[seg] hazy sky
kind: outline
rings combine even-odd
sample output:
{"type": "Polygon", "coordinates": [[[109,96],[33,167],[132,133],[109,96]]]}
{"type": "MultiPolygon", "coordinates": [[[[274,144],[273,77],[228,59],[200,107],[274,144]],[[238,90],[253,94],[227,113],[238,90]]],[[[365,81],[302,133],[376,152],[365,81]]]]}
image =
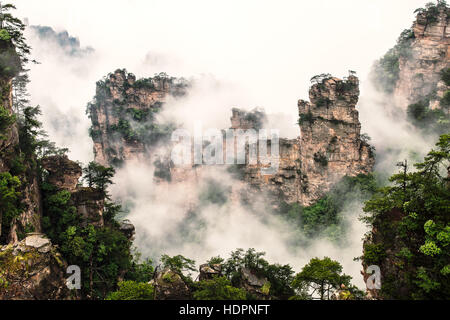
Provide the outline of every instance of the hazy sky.
{"type": "Polygon", "coordinates": [[[356,70],[363,80],[373,61],[391,47],[402,30],[411,26],[414,9],[424,5],[425,0],[342,0],[288,1],[236,0],[218,1],[210,0],[174,1],[130,0],[126,1],[108,0],[80,0],[76,1],[54,0],[16,0],[20,16],[29,18],[30,24],[48,25],[59,30],[66,29],[72,34],[79,37],[83,45],[93,46],[110,63],[110,70],[102,70],[105,74],[117,67],[126,67],[140,76],[147,76],[159,71],[167,71],[174,75],[189,76],[203,73],[212,74],[219,78],[238,82],[248,93],[253,104],[263,106],[270,110],[285,110],[288,100],[295,110],[295,99],[307,96],[308,81],[314,74],[326,72],[344,77],[349,69],[356,70]],[[165,70],[156,70],[150,65],[145,68],[140,67],[145,57],[150,51],[155,67],[163,65],[165,70]]]}

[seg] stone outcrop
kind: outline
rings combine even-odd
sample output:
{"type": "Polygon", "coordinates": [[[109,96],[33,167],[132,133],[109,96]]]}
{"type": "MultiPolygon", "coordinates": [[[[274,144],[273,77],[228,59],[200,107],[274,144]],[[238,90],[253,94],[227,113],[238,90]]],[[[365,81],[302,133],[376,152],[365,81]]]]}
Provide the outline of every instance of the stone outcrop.
{"type": "MultiPolygon", "coordinates": [[[[279,168],[274,175],[263,175],[261,172],[262,164],[251,165],[247,163],[243,169],[243,180],[255,189],[265,191],[270,195],[276,208],[276,202],[299,203],[304,206],[309,206],[322,197],[336,183],[345,176],[355,176],[359,174],[367,174],[371,172],[375,163],[375,156],[373,150],[361,136],[361,125],[359,121],[359,114],[356,107],[359,97],[359,82],[357,77],[352,75],[343,80],[329,76],[310,88],[310,103],[301,99],[298,103],[299,110],[301,138],[293,139],[280,139],[279,168]]],[[[244,121],[245,127],[238,127],[237,124],[242,122],[236,121],[236,114],[244,114],[234,111],[232,120],[234,129],[257,129],[244,121]]]]}
{"type": "Polygon", "coordinates": [[[77,213],[81,216],[83,221],[81,226],[84,227],[87,225],[93,225],[97,227],[104,227],[104,222],[103,215],[105,203],[105,194],[98,190],[92,188],[88,188],[80,187],[75,190],[72,194],[71,199],[73,203],[77,209],[77,213]]]}
{"type": "MultiPolygon", "coordinates": [[[[275,174],[266,175],[260,170],[269,166],[261,163],[261,154],[256,164],[250,163],[247,148],[246,165],[236,165],[241,180],[249,187],[250,192],[267,194],[275,209],[282,203],[298,203],[302,205],[310,205],[321,197],[341,178],[347,175],[354,176],[371,172],[374,164],[374,155],[371,148],[360,136],[361,126],[356,108],[359,95],[359,81],[353,74],[343,80],[330,77],[312,87],[310,93],[311,102],[299,101],[301,139],[279,139],[279,167],[275,174]]],[[[90,107],[94,133],[93,138],[96,151],[96,161],[113,166],[117,155],[120,161],[134,159],[149,161],[148,151],[151,145],[144,146],[139,139],[127,139],[123,134],[120,139],[109,133],[114,126],[125,121],[130,124],[134,121],[125,113],[121,113],[116,110],[120,105],[123,110],[139,110],[148,112],[161,107],[167,97],[174,94],[174,85],[177,89],[175,96],[183,95],[184,86],[168,81],[160,83],[152,79],[136,80],[134,76],[120,69],[97,85],[97,94],[94,103],[90,107]],[[150,85],[136,87],[136,82],[149,81],[150,85]]],[[[194,182],[199,179],[204,168],[197,166],[176,167],[171,164],[170,159],[155,162],[155,180],[161,183],[190,181],[194,182]]],[[[256,130],[267,128],[267,117],[263,111],[258,109],[248,111],[232,108],[231,129],[256,130]]],[[[149,132],[153,130],[150,125],[149,132]]]]}
{"type": "Polygon", "coordinates": [[[14,244],[2,247],[0,250],[0,300],[62,300],[71,298],[71,294],[66,285],[65,275],[63,271],[68,267],[49,239],[40,234],[31,234],[23,240],[14,244]]]}
{"type": "Polygon", "coordinates": [[[204,264],[200,266],[199,271],[199,281],[210,280],[214,278],[215,277],[220,277],[222,274],[222,266],[219,264],[214,264],[212,265],[208,264],[204,264]]]}
{"type": "Polygon", "coordinates": [[[409,105],[420,101],[426,98],[430,98],[430,108],[434,109],[439,106],[439,102],[445,91],[449,89],[441,79],[440,73],[442,69],[450,67],[450,28],[448,16],[450,15],[450,10],[442,7],[436,17],[432,20],[427,16],[427,12],[420,12],[417,16],[412,28],[414,36],[406,54],[400,56],[399,61],[399,70],[398,79],[393,94],[399,106],[405,109],[409,105]]]}
{"type": "Polygon", "coordinates": [[[169,269],[165,269],[156,274],[154,279],[149,282],[154,286],[156,293],[156,300],[187,300],[192,299],[192,295],[190,289],[182,278],[179,274],[169,269]]]}
{"type": "MultiPolygon", "coordinates": [[[[258,192],[263,191],[272,196],[273,204],[276,207],[282,201],[289,203],[297,202],[300,198],[300,162],[299,158],[300,154],[300,146],[299,139],[287,139],[279,138],[279,166],[276,173],[268,175],[263,173],[261,169],[269,167],[269,165],[265,165],[261,163],[261,155],[258,155],[257,164],[251,164],[249,160],[249,152],[247,147],[246,164],[237,168],[243,181],[254,191],[258,192]]],[[[232,129],[238,129],[247,130],[252,129],[256,131],[265,128],[265,123],[266,115],[261,111],[255,110],[251,112],[247,112],[234,108],[231,120],[232,124],[232,129]]],[[[258,141],[257,149],[259,149],[259,143],[267,143],[268,154],[270,154],[271,146],[267,141],[258,141]]]]}
{"type": "Polygon", "coordinates": [[[153,136],[148,136],[152,132],[159,137],[158,128],[153,125],[153,117],[158,112],[169,97],[176,97],[184,95],[188,84],[182,79],[171,78],[164,74],[160,74],[152,78],[137,80],[134,75],[123,70],[117,70],[102,81],[97,82],[96,95],[93,102],[87,107],[92,123],[90,134],[94,142],[95,161],[105,166],[120,165],[123,161],[143,157],[154,141],[153,136]]]}
{"type": "Polygon", "coordinates": [[[119,224],[119,230],[126,236],[128,240],[134,240],[135,232],[135,227],[128,219],[121,221],[119,224]]]}
{"type": "Polygon", "coordinates": [[[233,129],[241,129],[245,130],[252,129],[258,130],[264,127],[267,122],[267,118],[265,112],[262,110],[255,109],[249,112],[236,108],[232,108],[231,127],[233,129]]]}
{"type": "Polygon", "coordinates": [[[242,268],[240,272],[241,272],[241,282],[240,287],[256,297],[257,299],[262,300],[269,299],[270,286],[270,282],[265,278],[257,275],[251,270],[246,268],[242,268]]]}
{"type": "MultiPolygon", "coordinates": [[[[19,127],[16,120],[11,124],[0,123],[0,174],[10,172],[13,176],[17,176],[21,182],[20,190],[16,190],[21,193],[20,199],[23,205],[23,210],[17,218],[13,219],[12,224],[6,228],[2,228],[2,221],[0,212],[0,236],[7,242],[13,243],[19,241],[19,235],[26,233],[26,230],[41,231],[41,224],[40,222],[42,214],[41,197],[39,189],[38,178],[33,166],[33,159],[21,159],[19,144],[19,127]],[[24,169],[23,172],[15,172],[11,171],[17,162],[20,162],[24,169]],[[7,232],[2,233],[2,229],[7,232]]],[[[0,106],[3,112],[11,115],[12,119],[18,120],[14,116],[13,99],[12,80],[20,71],[22,67],[20,58],[17,54],[14,46],[10,41],[0,40],[0,106]]]]}
{"type": "Polygon", "coordinates": [[[79,184],[79,180],[82,175],[82,167],[76,162],[70,160],[64,155],[62,156],[53,156],[42,159],[42,167],[49,172],[48,178],[48,182],[55,186],[60,190],[70,191],[71,195],[71,202],[76,208],[78,213],[82,218],[82,226],[86,226],[87,224],[91,224],[97,227],[104,227],[103,213],[105,204],[105,195],[102,191],[92,188],[83,187],[79,184]]]}
{"type": "Polygon", "coordinates": [[[310,102],[300,100],[298,104],[300,117],[301,138],[300,143],[300,161],[301,189],[299,202],[303,205],[309,205],[329,191],[332,185],[345,176],[355,176],[359,174],[367,174],[372,171],[375,161],[374,154],[369,144],[361,139],[361,126],[356,108],[359,95],[359,82],[357,77],[351,75],[345,80],[330,77],[312,86],[310,90],[310,102]]]}
{"type": "Polygon", "coordinates": [[[69,160],[67,156],[53,156],[42,159],[42,167],[49,172],[48,178],[48,182],[53,185],[54,185],[60,189],[65,190],[72,192],[76,190],[79,180],[82,175],[82,170],[81,166],[77,163],[73,161],[69,160]]]}

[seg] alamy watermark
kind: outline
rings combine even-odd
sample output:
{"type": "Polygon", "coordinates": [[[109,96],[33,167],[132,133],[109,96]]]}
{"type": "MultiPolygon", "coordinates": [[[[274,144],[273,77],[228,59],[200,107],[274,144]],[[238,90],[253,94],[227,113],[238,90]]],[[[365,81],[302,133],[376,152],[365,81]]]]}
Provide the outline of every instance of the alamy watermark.
{"type": "Polygon", "coordinates": [[[261,165],[261,175],[273,175],[279,170],[279,130],[275,129],[268,130],[264,129],[257,130],[251,129],[246,130],[240,129],[230,129],[226,130],[212,129],[208,129],[202,133],[202,126],[197,124],[194,129],[194,134],[185,129],[178,129],[173,132],[171,139],[174,144],[171,154],[171,159],[175,166],[198,165],[229,165],[238,164],[261,165]]]}
{"type": "Polygon", "coordinates": [[[81,288],[81,270],[79,266],[75,265],[72,265],[67,268],[66,272],[67,274],[71,274],[71,276],[66,279],[66,286],[71,290],[75,290],[73,289],[80,290],[81,288]]]}
{"type": "Polygon", "coordinates": [[[368,278],[366,282],[367,289],[372,290],[377,289],[375,290],[380,290],[381,288],[381,271],[379,266],[375,265],[372,265],[367,268],[366,272],[367,274],[371,274],[368,278]]]}

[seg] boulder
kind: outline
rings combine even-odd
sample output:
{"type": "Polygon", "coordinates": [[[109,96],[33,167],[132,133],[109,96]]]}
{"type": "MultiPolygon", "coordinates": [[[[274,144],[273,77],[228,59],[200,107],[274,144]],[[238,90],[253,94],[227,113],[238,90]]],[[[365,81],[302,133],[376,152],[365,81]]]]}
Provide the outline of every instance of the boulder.
{"type": "Polygon", "coordinates": [[[187,300],[191,299],[191,292],[185,281],[183,279],[179,274],[169,269],[165,269],[162,271],[157,273],[154,279],[149,282],[151,284],[155,287],[156,295],[156,300],[187,300]]]}
{"type": "Polygon", "coordinates": [[[71,298],[71,294],[66,285],[65,271],[67,266],[48,238],[41,234],[35,233],[28,235],[25,239],[17,243],[2,247],[0,250],[0,300],[62,300],[71,298]]]}
{"type": "Polygon", "coordinates": [[[215,264],[211,265],[207,264],[204,264],[200,266],[199,270],[200,272],[199,277],[199,281],[208,280],[212,279],[215,277],[219,277],[221,276],[222,266],[219,264],[215,264]]]}

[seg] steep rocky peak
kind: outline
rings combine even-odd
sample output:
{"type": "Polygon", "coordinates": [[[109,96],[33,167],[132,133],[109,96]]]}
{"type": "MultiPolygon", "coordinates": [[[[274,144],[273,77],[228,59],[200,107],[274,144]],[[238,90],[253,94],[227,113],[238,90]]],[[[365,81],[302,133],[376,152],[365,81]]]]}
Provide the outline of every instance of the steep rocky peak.
{"type": "Polygon", "coordinates": [[[69,191],[73,192],[77,188],[78,182],[82,174],[82,169],[80,165],[76,162],[69,160],[67,156],[53,156],[42,159],[42,167],[49,172],[48,181],[52,184],[56,186],[60,189],[69,191]]]}
{"type": "Polygon", "coordinates": [[[163,107],[169,97],[175,98],[185,95],[189,87],[189,83],[182,78],[169,77],[166,73],[157,74],[152,78],[136,79],[135,75],[123,69],[119,69],[97,82],[96,94],[92,102],[88,104],[88,111],[92,124],[90,134],[94,142],[95,161],[105,166],[119,166],[126,160],[138,158],[151,148],[158,138],[167,134],[170,129],[170,124],[156,123],[155,116],[163,107]]]}
{"type": "Polygon", "coordinates": [[[322,81],[311,86],[309,93],[309,97],[312,104],[316,105],[316,107],[322,107],[327,105],[322,103],[325,98],[328,102],[344,101],[355,105],[358,101],[359,97],[359,79],[355,76],[351,74],[351,75],[343,80],[335,77],[331,77],[323,79],[322,81]]]}
{"type": "Polygon", "coordinates": [[[404,38],[397,46],[398,56],[398,74],[394,74],[397,79],[393,93],[396,104],[405,110],[411,104],[421,101],[428,101],[431,109],[435,109],[439,107],[439,103],[445,92],[448,88],[441,80],[441,71],[450,67],[450,27],[449,25],[450,9],[442,6],[434,9],[423,10],[419,10],[414,23],[410,31],[404,31],[410,33],[409,37],[404,38]]]}
{"type": "Polygon", "coordinates": [[[349,77],[343,80],[327,75],[312,78],[316,83],[310,88],[310,102],[299,100],[299,123],[301,132],[300,147],[300,161],[301,165],[300,172],[301,185],[300,202],[304,205],[310,205],[330,190],[333,185],[345,176],[355,176],[359,174],[367,174],[371,172],[375,162],[373,150],[361,137],[361,126],[356,108],[360,91],[358,79],[352,72],[349,77]]]}
{"type": "Polygon", "coordinates": [[[314,119],[322,119],[331,121],[358,122],[358,113],[356,109],[356,105],[358,101],[360,92],[359,87],[359,81],[357,77],[352,74],[343,80],[331,76],[324,79],[318,79],[319,82],[312,85],[309,92],[310,102],[299,100],[298,104],[301,128],[304,122],[310,122],[314,119]]]}

